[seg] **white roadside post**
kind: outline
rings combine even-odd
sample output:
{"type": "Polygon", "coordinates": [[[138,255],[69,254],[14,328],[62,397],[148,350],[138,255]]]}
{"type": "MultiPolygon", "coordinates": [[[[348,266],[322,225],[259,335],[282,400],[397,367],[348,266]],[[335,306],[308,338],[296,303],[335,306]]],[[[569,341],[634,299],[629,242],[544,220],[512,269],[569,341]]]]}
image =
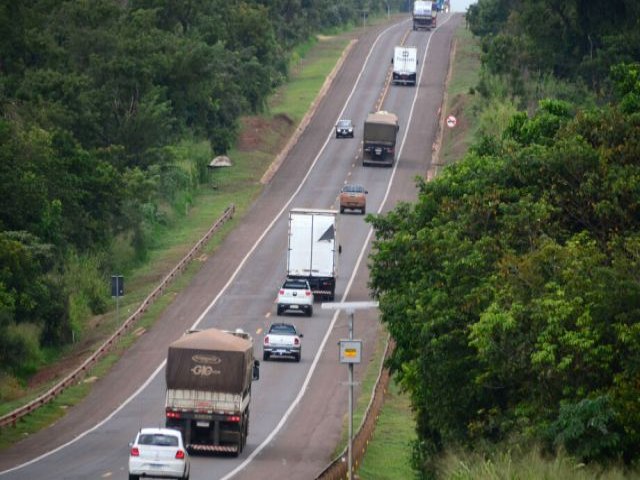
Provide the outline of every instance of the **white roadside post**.
{"type": "Polygon", "coordinates": [[[343,339],[339,341],[339,355],[340,363],[344,363],[348,364],[349,377],[348,382],[349,389],[348,406],[348,412],[349,416],[348,423],[348,479],[352,480],[353,471],[352,462],[353,416],[353,396],[354,388],[353,367],[355,363],[360,363],[361,359],[361,349],[362,341],[353,339],[354,323],[354,315],[356,310],[370,309],[378,307],[378,302],[370,301],[363,301],[359,302],[325,302],[321,304],[321,309],[336,310],[345,310],[349,316],[349,340],[343,339]]]}

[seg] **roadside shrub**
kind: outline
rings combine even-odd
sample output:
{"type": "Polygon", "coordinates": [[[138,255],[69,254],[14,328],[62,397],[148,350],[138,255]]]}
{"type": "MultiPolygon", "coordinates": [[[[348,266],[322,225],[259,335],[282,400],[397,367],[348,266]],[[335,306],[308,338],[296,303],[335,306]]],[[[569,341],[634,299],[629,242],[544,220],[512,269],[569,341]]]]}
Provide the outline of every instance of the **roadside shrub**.
{"type": "Polygon", "coordinates": [[[585,461],[600,460],[615,458],[621,439],[618,426],[615,421],[616,414],[607,395],[593,398],[587,398],[575,403],[561,406],[558,418],[550,427],[549,434],[556,446],[564,447],[567,452],[585,461]]]}
{"type": "Polygon", "coordinates": [[[10,324],[5,326],[4,333],[0,338],[0,365],[3,365],[2,369],[9,369],[8,373],[11,373],[20,379],[24,379],[34,373],[42,359],[42,352],[40,349],[40,344],[41,328],[31,323],[25,323],[21,324],[10,324]]]}

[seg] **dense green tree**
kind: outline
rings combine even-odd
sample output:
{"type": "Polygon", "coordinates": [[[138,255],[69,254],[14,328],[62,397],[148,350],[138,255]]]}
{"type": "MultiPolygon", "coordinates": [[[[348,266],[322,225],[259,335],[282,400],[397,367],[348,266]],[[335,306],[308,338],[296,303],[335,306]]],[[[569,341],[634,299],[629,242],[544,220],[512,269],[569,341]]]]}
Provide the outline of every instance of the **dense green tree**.
{"type": "MultiPolygon", "coordinates": [[[[611,66],[623,62],[636,62],[640,60],[640,4],[633,0],[617,0],[604,4],[583,0],[572,0],[561,2],[550,0],[480,0],[469,8],[467,18],[472,32],[481,37],[485,66],[492,73],[509,75],[514,87],[518,86],[517,76],[528,77],[552,73],[558,77],[573,80],[580,78],[593,87],[599,89],[605,88],[611,66]]],[[[516,88],[515,93],[521,94],[516,88]]]]}
{"type": "MultiPolygon", "coordinates": [[[[495,441],[521,436],[546,443],[550,448],[561,447],[585,460],[637,460],[640,425],[637,345],[640,320],[640,278],[634,268],[639,263],[640,204],[640,116],[625,114],[616,106],[574,113],[566,102],[543,101],[534,115],[516,114],[500,139],[494,139],[491,148],[475,149],[430,183],[419,182],[419,199],[415,205],[402,205],[384,216],[370,218],[377,234],[371,261],[371,287],[380,301],[383,318],[398,346],[389,362],[410,394],[418,417],[421,458],[443,446],[465,444],[481,439],[495,441]]],[[[627,81],[624,92],[633,92],[635,83],[627,81]]]]}
{"type": "MultiPolygon", "coordinates": [[[[100,284],[106,268],[117,263],[108,253],[121,242],[134,251],[130,263],[144,258],[153,242],[153,229],[170,217],[163,208],[177,201],[179,190],[188,195],[207,178],[205,171],[212,154],[226,153],[235,141],[241,114],[262,112],[272,91],[285,80],[291,51],[321,29],[340,27],[358,20],[359,0],[337,3],[326,0],[212,0],[135,0],[123,3],[110,0],[33,0],[26,2],[3,2],[0,6],[0,195],[4,202],[0,214],[0,344],[0,370],[24,377],[38,367],[41,347],[65,345],[73,331],[82,334],[82,317],[105,309],[100,284]],[[195,171],[188,171],[174,146],[184,141],[205,145],[203,158],[191,161],[195,171]]],[[[381,1],[370,5],[372,13],[385,10],[381,1]]]]}

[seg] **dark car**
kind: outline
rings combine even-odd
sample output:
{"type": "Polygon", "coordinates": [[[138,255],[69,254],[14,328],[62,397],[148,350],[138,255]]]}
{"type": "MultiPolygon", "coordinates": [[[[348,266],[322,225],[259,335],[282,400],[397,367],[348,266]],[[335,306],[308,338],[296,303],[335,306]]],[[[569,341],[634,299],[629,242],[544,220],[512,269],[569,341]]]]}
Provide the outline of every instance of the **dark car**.
{"type": "Polygon", "coordinates": [[[336,133],[336,138],[354,138],[354,131],[352,121],[348,119],[342,119],[338,121],[335,129],[336,133]]]}

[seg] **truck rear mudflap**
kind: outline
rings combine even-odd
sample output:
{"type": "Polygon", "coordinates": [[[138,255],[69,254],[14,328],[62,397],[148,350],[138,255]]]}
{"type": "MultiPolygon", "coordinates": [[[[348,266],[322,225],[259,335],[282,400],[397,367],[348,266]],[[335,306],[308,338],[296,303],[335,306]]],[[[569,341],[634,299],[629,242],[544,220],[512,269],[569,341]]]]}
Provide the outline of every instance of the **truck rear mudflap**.
{"type": "Polygon", "coordinates": [[[394,146],[375,144],[365,144],[363,151],[363,165],[377,165],[390,166],[393,164],[395,155],[395,150],[394,146]]]}
{"type": "Polygon", "coordinates": [[[186,446],[189,451],[199,453],[224,453],[235,454],[239,453],[238,445],[218,445],[196,444],[190,444],[186,446]]]}
{"type": "Polygon", "coordinates": [[[331,277],[300,276],[290,275],[289,278],[296,279],[302,279],[307,280],[316,300],[326,300],[333,301],[335,297],[335,278],[331,277]]]}
{"type": "Polygon", "coordinates": [[[415,73],[411,74],[404,74],[393,72],[393,84],[415,85],[416,83],[416,75],[415,73]]]}

